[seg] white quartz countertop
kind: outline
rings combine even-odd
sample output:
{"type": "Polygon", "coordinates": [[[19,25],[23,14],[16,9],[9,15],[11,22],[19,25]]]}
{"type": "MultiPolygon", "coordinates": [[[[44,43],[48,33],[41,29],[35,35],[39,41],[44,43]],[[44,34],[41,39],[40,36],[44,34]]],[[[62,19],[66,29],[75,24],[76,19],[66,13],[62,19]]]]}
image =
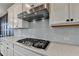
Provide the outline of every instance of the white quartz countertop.
{"type": "Polygon", "coordinates": [[[49,56],[75,56],[73,55],[79,56],[79,46],[71,45],[59,43],[53,42],[50,43],[46,50],[36,48],[32,47],[25,46],[15,41],[22,39],[27,37],[25,36],[16,36],[18,37],[14,36],[10,36],[12,37],[4,37],[0,38],[0,40],[5,41],[6,41],[6,40],[11,42],[23,48],[27,49],[31,51],[33,51],[42,55],[49,56]]]}

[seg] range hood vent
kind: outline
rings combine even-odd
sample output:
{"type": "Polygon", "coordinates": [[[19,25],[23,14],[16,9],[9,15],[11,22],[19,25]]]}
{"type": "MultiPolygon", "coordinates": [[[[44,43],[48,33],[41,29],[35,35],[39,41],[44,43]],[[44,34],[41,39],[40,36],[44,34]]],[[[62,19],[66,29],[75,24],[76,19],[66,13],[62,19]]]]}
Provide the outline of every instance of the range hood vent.
{"type": "Polygon", "coordinates": [[[49,17],[49,13],[47,9],[42,9],[44,10],[40,10],[29,14],[27,12],[23,12],[17,15],[18,17],[19,18],[25,20],[29,22],[33,22],[31,21],[36,20],[37,21],[43,19],[41,18],[48,19],[49,17]]]}

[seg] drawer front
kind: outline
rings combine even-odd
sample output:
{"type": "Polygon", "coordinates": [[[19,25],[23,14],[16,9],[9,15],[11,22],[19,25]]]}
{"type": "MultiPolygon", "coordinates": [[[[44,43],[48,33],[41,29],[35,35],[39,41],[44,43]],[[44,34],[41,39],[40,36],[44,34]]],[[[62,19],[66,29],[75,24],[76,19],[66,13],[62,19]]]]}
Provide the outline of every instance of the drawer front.
{"type": "Polygon", "coordinates": [[[9,48],[13,48],[13,43],[9,42],[11,41],[6,41],[8,42],[6,43],[9,48]]]}
{"type": "Polygon", "coordinates": [[[14,52],[14,56],[23,56],[19,54],[15,52],[14,52]]]}
{"type": "Polygon", "coordinates": [[[17,45],[14,45],[14,51],[17,51],[25,56],[40,56],[40,55],[36,53],[23,48],[17,45]]]}
{"type": "Polygon", "coordinates": [[[9,49],[7,49],[7,55],[9,56],[13,56],[13,50],[9,49]]]}
{"type": "Polygon", "coordinates": [[[18,51],[14,51],[14,56],[25,56],[22,54],[18,51]]]}
{"type": "Polygon", "coordinates": [[[7,43],[7,47],[10,47],[8,48],[13,50],[13,44],[11,43],[7,43]]]}
{"type": "Polygon", "coordinates": [[[14,52],[14,56],[24,56],[19,54],[15,52],[14,52]]]}

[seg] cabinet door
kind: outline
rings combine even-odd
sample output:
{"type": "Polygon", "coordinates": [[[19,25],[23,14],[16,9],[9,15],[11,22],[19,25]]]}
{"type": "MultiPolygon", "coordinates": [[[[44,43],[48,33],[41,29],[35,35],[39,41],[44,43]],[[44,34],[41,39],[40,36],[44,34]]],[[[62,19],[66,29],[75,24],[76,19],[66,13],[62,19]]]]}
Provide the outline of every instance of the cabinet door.
{"type": "Polygon", "coordinates": [[[50,4],[50,13],[49,11],[50,15],[50,22],[49,20],[51,26],[52,23],[53,24],[59,23],[63,23],[67,21],[65,20],[68,19],[68,4],[66,3],[53,3],[55,4],[50,4]]]}
{"type": "Polygon", "coordinates": [[[14,28],[17,28],[22,27],[22,19],[19,19],[17,16],[18,14],[22,12],[22,3],[17,3],[13,5],[15,6],[14,9],[14,28]]]}
{"type": "Polygon", "coordinates": [[[8,11],[8,23],[11,28],[13,28],[14,23],[13,25],[14,17],[14,11],[13,6],[9,8],[8,11]]]}
{"type": "Polygon", "coordinates": [[[7,48],[7,56],[13,56],[13,50],[8,47],[7,48]]]}
{"type": "Polygon", "coordinates": [[[5,42],[1,42],[1,52],[5,57],[7,54],[7,44],[6,46],[5,42]]]}
{"type": "Polygon", "coordinates": [[[7,43],[7,55],[9,56],[13,56],[13,43],[10,43],[8,40],[7,43]]]}
{"type": "Polygon", "coordinates": [[[74,20],[72,21],[75,22],[79,21],[79,3],[70,3],[70,18],[74,20]]]}
{"type": "Polygon", "coordinates": [[[22,27],[22,20],[17,17],[18,14],[22,12],[22,3],[15,3],[15,4],[11,6],[8,10],[8,22],[11,27],[14,28],[22,27]]]}
{"type": "Polygon", "coordinates": [[[3,56],[5,54],[4,49],[3,43],[1,41],[0,51],[1,49],[0,53],[1,52],[3,56]]]}

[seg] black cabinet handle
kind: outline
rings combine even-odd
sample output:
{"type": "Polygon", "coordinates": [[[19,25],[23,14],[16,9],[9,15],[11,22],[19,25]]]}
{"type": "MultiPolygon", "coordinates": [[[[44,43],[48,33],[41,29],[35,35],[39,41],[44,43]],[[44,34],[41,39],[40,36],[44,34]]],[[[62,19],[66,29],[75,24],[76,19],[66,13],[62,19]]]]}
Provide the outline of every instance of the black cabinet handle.
{"type": "Polygon", "coordinates": [[[67,19],[66,19],[67,22],[71,20],[67,19]]]}
{"type": "Polygon", "coordinates": [[[9,49],[8,46],[7,49],[9,49]]]}
{"type": "Polygon", "coordinates": [[[8,43],[7,44],[8,46],[8,43]]]}
{"type": "Polygon", "coordinates": [[[74,19],[71,19],[72,22],[74,19]]]}

